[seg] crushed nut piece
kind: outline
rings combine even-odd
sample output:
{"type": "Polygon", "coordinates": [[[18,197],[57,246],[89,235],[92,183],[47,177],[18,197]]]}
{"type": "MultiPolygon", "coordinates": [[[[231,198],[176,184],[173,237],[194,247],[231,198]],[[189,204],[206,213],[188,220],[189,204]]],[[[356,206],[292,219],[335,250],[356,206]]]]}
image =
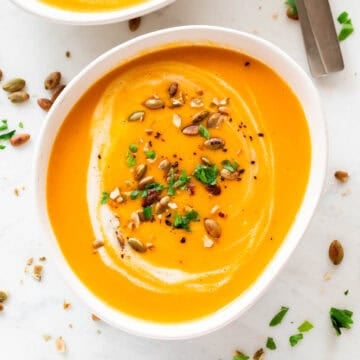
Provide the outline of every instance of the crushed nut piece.
{"type": "Polygon", "coordinates": [[[44,262],[46,261],[46,257],[44,256],[43,256],[39,258],[39,261],[44,262]]]}
{"type": "Polygon", "coordinates": [[[101,319],[94,314],[92,314],[91,317],[93,321],[100,321],[101,319]]]}
{"type": "Polygon", "coordinates": [[[344,183],[348,181],[349,177],[349,176],[348,172],[344,171],[341,171],[339,170],[334,173],[335,178],[340,182],[344,183]]]}
{"type": "Polygon", "coordinates": [[[62,337],[61,336],[57,338],[55,342],[56,348],[59,353],[63,353],[67,350],[66,349],[65,343],[62,337]]]}
{"type": "Polygon", "coordinates": [[[203,242],[204,247],[206,248],[210,248],[214,246],[214,241],[211,239],[205,236],[203,242]]]}
{"type": "Polygon", "coordinates": [[[98,249],[103,246],[104,246],[104,242],[100,240],[95,240],[92,245],[94,249],[98,249]]]}
{"type": "Polygon", "coordinates": [[[323,277],[325,281],[329,281],[331,278],[331,274],[328,272],[327,271],[324,275],[324,277],[323,277]]]}
{"type": "Polygon", "coordinates": [[[0,290],[0,303],[4,303],[8,298],[8,293],[6,291],[2,290],[0,290]]]}
{"type": "Polygon", "coordinates": [[[43,339],[47,342],[51,340],[53,338],[49,335],[45,335],[47,334],[43,335],[43,339]]]}
{"type": "Polygon", "coordinates": [[[43,266],[39,264],[35,265],[34,264],[33,273],[33,278],[37,280],[37,281],[41,281],[43,269],[43,266]]]}
{"type": "Polygon", "coordinates": [[[14,194],[17,196],[21,195],[20,194],[20,192],[18,188],[14,188],[14,194]]]}
{"type": "Polygon", "coordinates": [[[71,303],[66,301],[64,301],[63,306],[64,310],[68,310],[71,306],[71,303]]]}
{"type": "Polygon", "coordinates": [[[27,260],[26,265],[31,266],[33,263],[33,259],[34,261],[33,257],[31,257],[27,260]]]}
{"type": "Polygon", "coordinates": [[[2,303],[0,303],[0,311],[1,313],[4,309],[4,307],[2,303]]]}

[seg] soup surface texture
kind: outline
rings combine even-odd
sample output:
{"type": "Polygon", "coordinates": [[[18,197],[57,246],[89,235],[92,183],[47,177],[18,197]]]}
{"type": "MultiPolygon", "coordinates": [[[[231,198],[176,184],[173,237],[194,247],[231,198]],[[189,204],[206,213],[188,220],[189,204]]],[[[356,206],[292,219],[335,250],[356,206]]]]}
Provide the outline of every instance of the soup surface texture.
{"type": "Polygon", "coordinates": [[[128,7],[133,6],[146,2],[148,0],[39,0],[39,1],[52,6],[57,7],[64,10],[83,12],[106,11],[117,10],[128,7]]]}
{"type": "Polygon", "coordinates": [[[86,92],[69,113],[58,133],[49,162],[47,185],[48,213],[60,247],[70,266],[85,285],[98,297],[111,306],[131,316],[157,322],[182,322],[202,317],[219,310],[249,288],[262,273],[280,247],[296,216],[308,182],[311,153],[310,137],[305,117],[299,101],[282,79],[268,67],[256,60],[236,52],[208,45],[187,46],[175,44],[130,60],[109,73],[86,92]]]}

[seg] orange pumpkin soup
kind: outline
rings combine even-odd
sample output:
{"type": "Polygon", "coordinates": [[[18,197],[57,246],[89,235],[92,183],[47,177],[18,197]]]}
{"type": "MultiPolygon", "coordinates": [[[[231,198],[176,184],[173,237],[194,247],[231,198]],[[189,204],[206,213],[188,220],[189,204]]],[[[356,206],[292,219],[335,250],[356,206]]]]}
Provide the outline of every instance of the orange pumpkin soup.
{"type": "Polygon", "coordinates": [[[49,163],[47,183],[48,210],[52,226],[64,255],[73,271],[94,294],[112,307],[135,317],[157,322],[183,322],[211,314],[232,301],[252,285],[272,259],[292,224],[301,203],[308,182],[311,152],[310,138],[306,120],[298,99],[279,76],[262,63],[239,53],[211,46],[186,46],[174,45],[133,59],[115,69],[90,88],[68,114],[56,138],[49,163]]]}
{"type": "Polygon", "coordinates": [[[148,0],[102,0],[98,1],[90,0],[38,0],[44,3],[65,10],[83,12],[106,11],[116,10],[133,6],[138,5],[147,1],[148,0]]]}

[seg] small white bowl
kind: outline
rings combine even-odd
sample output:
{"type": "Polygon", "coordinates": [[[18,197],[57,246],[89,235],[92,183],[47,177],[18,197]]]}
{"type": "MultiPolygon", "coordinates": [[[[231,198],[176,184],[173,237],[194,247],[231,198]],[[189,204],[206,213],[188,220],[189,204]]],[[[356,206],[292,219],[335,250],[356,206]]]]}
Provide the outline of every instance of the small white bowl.
{"type": "Polygon", "coordinates": [[[130,333],[146,337],[166,339],[182,339],[200,336],[215,330],[236,319],[254,303],[279,272],[297,246],[311,219],[321,194],[326,172],[327,152],[326,130],[318,94],[312,82],[304,71],[285,53],[270,43],[252,35],[224,28],[205,26],[187,26],[162,30],[142,36],[122,44],[100,56],[71,81],[49,112],[47,120],[44,124],[36,152],[35,177],[36,202],[38,206],[38,213],[44,229],[46,238],[50,241],[59,267],[71,286],[97,315],[114,326],[130,333]],[[239,51],[265,63],[281,76],[293,90],[300,101],[305,112],[311,135],[312,155],[309,183],[300,209],[288,234],[272,260],[258,279],[251,287],[228,305],[209,316],[186,323],[170,324],[153,323],[132,317],[110,307],[89,291],[72,271],[62,253],[51,228],[47,212],[46,199],[46,176],[50,152],[59,128],[69,111],[88,88],[119,64],[141,52],[174,42],[181,42],[198,44],[209,43],[209,38],[213,44],[239,51]]]}
{"type": "Polygon", "coordinates": [[[43,3],[37,0],[10,0],[14,3],[28,12],[42,17],[58,23],[73,25],[99,25],[119,22],[142,16],[160,9],[172,3],[177,0],[149,0],[143,3],[133,6],[128,7],[123,9],[98,12],[79,12],[64,10],[43,3]]]}

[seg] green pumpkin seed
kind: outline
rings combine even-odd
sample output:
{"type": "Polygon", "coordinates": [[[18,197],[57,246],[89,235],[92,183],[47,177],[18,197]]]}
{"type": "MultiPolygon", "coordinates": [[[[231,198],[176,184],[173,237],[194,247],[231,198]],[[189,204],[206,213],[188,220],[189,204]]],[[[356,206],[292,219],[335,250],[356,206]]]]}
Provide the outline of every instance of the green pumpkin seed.
{"type": "Polygon", "coordinates": [[[134,250],[137,252],[143,253],[146,252],[147,248],[146,247],[139,239],[133,238],[129,238],[127,241],[129,246],[134,250]]]}
{"type": "Polygon", "coordinates": [[[202,111],[196,114],[192,117],[192,122],[193,124],[197,124],[201,122],[206,119],[209,115],[210,114],[209,111],[205,110],[202,111]]]}
{"type": "Polygon", "coordinates": [[[143,102],[143,105],[149,109],[154,110],[160,109],[164,108],[165,104],[164,103],[161,99],[152,97],[148,99],[143,102]]]}
{"type": "Polygon", "coordinates": [[[25,80],[24,80],[20,78],[15,78],[5,83],[2,88],[3,88],[4,91],[10,92],[14,92],[22,90],[25,86],[26,84],[25,80]]]}
{"type": "Polygon", "coordinates": [[[29,95],[27,92],[23,91],[17,91],[12,93],[8,96],[8,98],[9,100],[14,103],[20,103],[24,102],[29,99],[29,95]]]}
{"type": "Polygon", "coordinates": [[[224,140],[223,140],[220,138],[212,138],[210,139],[205,141],[204,144],[208,149],[212,150],[216,150],[224,148],[225,144],[224,140]]]}

